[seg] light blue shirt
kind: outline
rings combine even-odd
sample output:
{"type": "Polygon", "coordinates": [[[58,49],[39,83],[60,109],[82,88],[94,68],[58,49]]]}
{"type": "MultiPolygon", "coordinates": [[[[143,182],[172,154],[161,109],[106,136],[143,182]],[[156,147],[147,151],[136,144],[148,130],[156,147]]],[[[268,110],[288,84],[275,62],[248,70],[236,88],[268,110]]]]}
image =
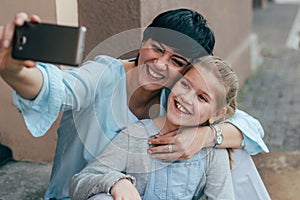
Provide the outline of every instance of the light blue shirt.
{"type": "MultiPolygon", "coordinates": [[[[206,161],[206,151],[202,150],[191,158],[187,160],[177,161],[171,162],[173,163],[164,162],[155,159],[151,159],[151,169],[148,176],[148,183],[146,187],[145,193],[143,197],[144,200],[177,199],[192,199],[196,191],[202,177],[205,171],[206,161]]],[[[146,119],[141,121],[144,125],[148,133],[149,138],[150,137],[160,132],[158,128],[154,124],[152,120],[146,119]]]]}
{"type": "MultiPolygon", "coordinates": [[[[188,160],[181,160],[170,163],[161,161],[156,159],[151,159],[151,169],[148,176],[147,184],[143,198],[143,200],[160,200],[164,199],[181,200],[187,200],[198,199],[205,194],[207,199],[213,199],[220,198],[233,200],[234,198],[233,186],[231,176],[229,164],[228,154],[225,149],[204,148],[188,160]],[[215,152],[217,151],[224,151],[222,152],[215,152]]],[[[154,124],[152,120],[146,119],[141,121],[144,125],[150,137],[160,132],[159,130],[154,124]]]]}
{"type": "MultiPolygon", "coordinates": [[[[45,195],[45,199],[54,198],[60,199],[69,198],[69,184],[71,179],[74,174],[79,172],[91,159],[100,154],[104,147],[119,133],[121,129],[127,125],[138,121],[137,117],[127,108],[126,83],[126,78],[124,68],[120,61],[111,57],[105,56],[98,56],[93,61],[89,61],[79,68],[68,70],[61,70],[54,66],[49,64],[39,63],[38,67],[42,72],[44,79],[42,88],[38,96],[33,100],[27,100],[14,93],[14,103],[22,113],[27,127],[33,136],[37,137],[44,135],[58,117],[60,111],[64,111],[58,131],[58,140],[50,182],[45,195]]],[[[244,137],[243,144],[246,150],[251,154],[255,154],[261,151],[269,152],[262,139],[264,134],[263,129],[258,121],[245,113],[241,111],[237,111],[235,115],[229,121],[241,130],[244,137]]],[[[164,89],[161,94],[161,110],[160,115],[164,115],[167,101],[168,90],[164,89]]]]}

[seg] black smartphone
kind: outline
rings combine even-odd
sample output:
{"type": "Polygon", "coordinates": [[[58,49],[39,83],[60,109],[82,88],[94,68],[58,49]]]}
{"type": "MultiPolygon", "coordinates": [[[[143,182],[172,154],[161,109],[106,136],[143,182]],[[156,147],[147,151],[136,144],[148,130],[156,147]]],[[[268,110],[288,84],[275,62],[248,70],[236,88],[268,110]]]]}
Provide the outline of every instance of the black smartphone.
{"type": "Polygon", "coordinates": [[[23,26],[15,27],[13,42],[12,57],[16,59],[25,60],[31,60],[64,65],[77,66],[81,64],[83,57],[85,38],[86,28],[83,26],[80,27],[64,26],[54,24],[40,23],[26,22],[23,26]]]}

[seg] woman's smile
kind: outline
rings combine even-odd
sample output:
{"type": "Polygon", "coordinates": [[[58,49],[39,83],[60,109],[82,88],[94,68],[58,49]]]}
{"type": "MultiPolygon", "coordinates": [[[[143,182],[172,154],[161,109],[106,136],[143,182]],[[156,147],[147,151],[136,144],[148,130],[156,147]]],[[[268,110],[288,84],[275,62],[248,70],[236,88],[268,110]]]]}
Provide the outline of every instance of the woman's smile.
{"type": "Polygon", "coordinates": [[[160,80],[165,78],[166,77],[156,72],[152,69],[151,68],[149,64],[146,64],[146,68],[147,72],[150,77],[151,78],[156,80],[160,80]]]}

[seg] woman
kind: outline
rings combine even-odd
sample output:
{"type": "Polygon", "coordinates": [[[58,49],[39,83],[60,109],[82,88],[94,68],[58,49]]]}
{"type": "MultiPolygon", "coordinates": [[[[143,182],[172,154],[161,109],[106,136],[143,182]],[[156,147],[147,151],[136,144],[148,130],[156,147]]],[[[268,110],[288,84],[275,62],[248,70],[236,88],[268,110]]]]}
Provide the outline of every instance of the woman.
{"type": "MultiPolygon", "coordinates": [[[[94,156],[99,155],[104,148],[120,131],[124,127],[141,119],[149,118],[149,110],[156,116],[165,115],[166,101],[168,94],[168,88],[172,86],[189,67],[189,63],[195,58],[212,53],[215,41],[213,33],[207,25],[203,16],[196,12],[186,9],[177,9],[160,14],[153,21],[145,32],[142,43],[136,63],[132,62],[124,62],[108,56],[99,56],[94,59],[83,64],[80,69],[61,71],[52,65],[30,61],[17,61],[12,59],[10,55],[11,49],[10,47],[14,26],[21,26],[29,17],[23,13],[17,14],[15,20],[6,25],[1,39],[0,60],[0,73],[2,77],[16,92],[14,96],[14,103],[21,111],[27,126],[33,136],[41,136],[48,130],[57,118],[60,111],[64,111],[58,131],[58,140],[50,182],[44,199],[54,198],[59,199],[68,198],[69,184],[72,176],[80,171],[94,156]],[[138,73],[134,75],[126,74],[129,70],[139,66],[138,73]]],[[[157,138],[151,142],[167,144],[172,140],[172,152],[167,151],[170,146],[166,145],[149,149],[150,153],[163,152],[165,153],[152,155],[163,160],[184,159],[190,158],[204,146],[211,146],[215,144],[213,132],[209,126],[204,127],[180,130],[186,134],[179,134],[174,137],[174,133],[161,138],[157,138]],[[193,145],[190,140],[196,136],[193,145]],[[199,131],[203,134],[195,134],[199,131]]],[[[250,154],[268,150],[262,141],[263,131],[258,121],[240,111],[230,119],[230,123],[225,123],[222,127],[224,139],[220,147],[242,148],[242,141],[245,149],[250,149],[250,154]]],[[[31,21],[39,22],[41,20],[36,16],[31,16],[31,21]]]]}

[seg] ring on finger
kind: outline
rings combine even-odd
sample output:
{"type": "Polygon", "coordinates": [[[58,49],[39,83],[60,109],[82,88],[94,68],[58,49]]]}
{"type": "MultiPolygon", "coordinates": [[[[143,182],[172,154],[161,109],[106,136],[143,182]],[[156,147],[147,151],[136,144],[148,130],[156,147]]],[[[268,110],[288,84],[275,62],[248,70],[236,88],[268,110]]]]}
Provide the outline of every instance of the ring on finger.
{"type": "Polygon", "coordinates": [[[173,151],[173,145],[169,144],[168,147],[168,152],[172,153],[173,151]]]}

